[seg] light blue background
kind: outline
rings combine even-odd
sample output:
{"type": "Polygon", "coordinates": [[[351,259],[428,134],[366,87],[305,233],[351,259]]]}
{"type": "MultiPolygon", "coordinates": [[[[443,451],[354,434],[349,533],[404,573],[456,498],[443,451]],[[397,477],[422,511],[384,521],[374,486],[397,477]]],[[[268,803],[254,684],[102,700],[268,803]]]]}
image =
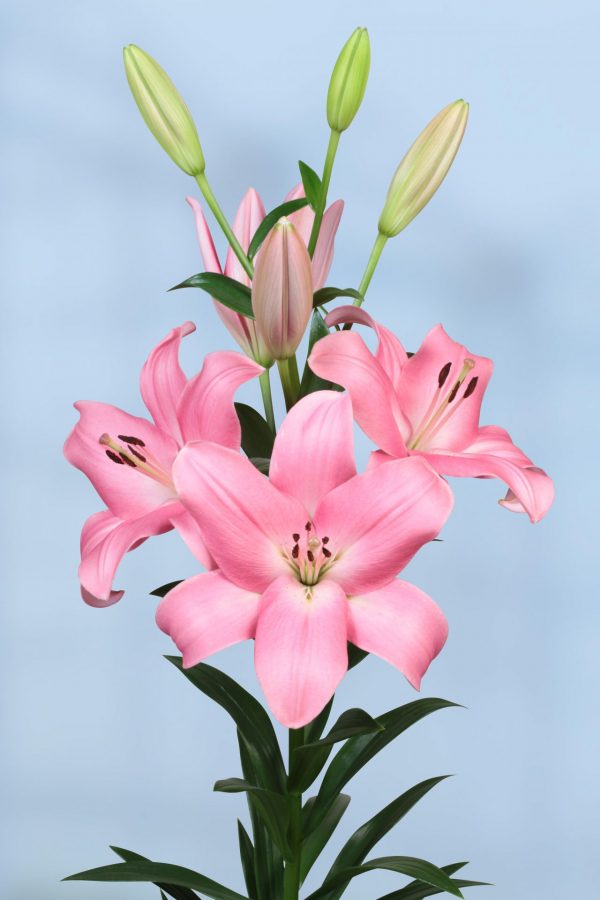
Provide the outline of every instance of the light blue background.
{"type": "MultiPolygon", "coordinates": [[[[194,187],[151,140],[132,102],[122,71],[121,46],[133,40],[157,57],[171,74],[194,111],[215,190],[229,216],[249,183],[274,207],[295,182],[298,157],[320,168],[326,141],[323,98],[338,48],[355,25],[366,24],[372,37],[373,65],[365,106],[341,146],[331,194],[347,200],[330,283],[358,283],[387,184],[400,157],[430,116],[459,95],[472,102],[468,134],[450,178],[425,212],[386,251],[369,293],[368,308],[414,348],[431,325],[441,320],[452,334],[497,363],[482,421],[502,425],[556,479],[557,499],[550,516],[537,527],[495,505],[503,490],[497,482],[454,481],[457,504],[443,543],[428,546],[411,565],[408,576],[437,599],[449,618],[452,637],[425,680],[424,692],[462,702],[468,709],[437,714],[413,729],[355,779],[343,837],[411,783],[436,774],[457,773],[424,800],[382,844],[380,850],[425,856],[440,864],[470,858],[470,874],[497,883],[468,896],[536,900],[591,897],[597,886],[598,786],[598,548],[598,74],[596,5],[582,0],[480,2],[260,2],[19,2],[2,6],[2,239],[4,412],[2,553],[3,600],[0,608],[2,843],[0,894],[8,900],[133,900],[154,895],[151,886],[59,884],[69,872],[110,862],[109,842],[203,871],[240,890],[234,818],[244,812],[242,799],[210,793],[214,779],[239,774],[230,722],[161,659],[172,647],[154,625],[152,587],[196,572],[196,564],[174,535],[149,542],[125,561],[117,578],[127,597],[107,612],[90,609],[79,600],[76,578],[79,531],[85,517],[100,507],[92,487],[61,458],[61,443],[76,419],[70,403],[77,398],[101,399],[140,414],[137,377],[146,353],[173,325],[193,317],[200,327],[184,351],[190,374],[206,351],[233,345],[200,293],[166,294],[164,289],[200,268],[186,192],[194,187]]],[[[338,693],[337,710],[360,704],[375,714],[414,697],[396,671],[372,657],[350,675],[338,693]]],[[[213,660],[253,690],[257,690],[249,644],[225,652],[213,660]]],[[[369,900],[403,883],[391,873],[357,879],[347,897],[369,900]]]]}

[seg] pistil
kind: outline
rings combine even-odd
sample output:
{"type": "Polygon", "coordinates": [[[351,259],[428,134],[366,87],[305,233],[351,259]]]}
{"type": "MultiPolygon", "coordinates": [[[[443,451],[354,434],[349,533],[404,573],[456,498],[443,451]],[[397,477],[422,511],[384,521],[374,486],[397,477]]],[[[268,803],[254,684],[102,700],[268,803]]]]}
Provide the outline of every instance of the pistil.
{"type": "MultiPolygon", "coordinates": [[[[426,437],[431,439],[433,433],[438,431],[441,424],[440,419],[457,396],[460,388],[475,365],[474,359],[466,358],[458,377],[443,400],[435,407],[435,402],[431,404],[424,422],[409,444],[409,449],[416,450],[426,437]]],[[[438,396],[450,372],[451,364],[447,363],[440,371],[438,378],[438,396]]],[[[477,376],[470,381],[462,400],[473,394],[477,381],[477,376]]],[[[444,419],[444,425],[460,405],[460,400],[444,419]]]]}
{"type": "Polygon", "coordinates": [[[99,439],[99,443],[106,448],[106,455],[112,462],[134,468],[158,482],[168,487],[173,488],[171,480],[157,461],[152,458],[143,441],[133,436],[118,435],[119,442],[107,433],[103,433],[99,439]]]}
{"type": "Polygon", "coordinates": [[[291,552],[284,547],[282,552],[295,577],[303,584],[308,587],[314,586],[332,566],[335,561],[335,557],[327,546],[330,540],[328,536],[318,537],[314,531],[313,523],[309,521],[305,525],[303,534],[296,532],[291,535],[293,542],[291,552]]]}

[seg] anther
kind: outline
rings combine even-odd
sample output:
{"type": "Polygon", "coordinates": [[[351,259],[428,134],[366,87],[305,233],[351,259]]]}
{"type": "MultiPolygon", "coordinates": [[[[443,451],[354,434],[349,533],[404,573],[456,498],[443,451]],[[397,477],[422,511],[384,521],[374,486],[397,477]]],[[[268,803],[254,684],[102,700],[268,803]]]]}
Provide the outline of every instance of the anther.
{"type": "Polygon", "coordinates": [[[325,545],[329,542],[329,536],[324,536],[322,539],[322,544],[325,545]]]}
{"type": "Polygon", "coordinates": [[[136,468],[136,463],[128,457],[125,453],[121,452],[120,451],[119,455],[122,461],[128,466],[136,468]]]}
{"type": "Polygon", "coordinates": [[[439,373],[438,378],[438,384],[440,388],[443,386],[449,374],[452,367],[452,363],[448,361],[442,368],[439,373]]]}
{"type": "Polygon", "coordinates": [[[474,393],[476,387],[478,382],[478,376],[476,376],[471,379],[463,396],[463,398],[467,398],[474,393]]]}
{"type": "Polygon", "coordinates": [[[305,529],[306,531],[310,531],[312,527],[312,524],[309,520],[305,525],[305,529]]]}
{"type": "Polygon", "coordinates": [[[332,554],[330,550],[325,547],[322,547],[322,552],[323,554],[326,558],[330,558],[332,554]]]}
{"type": "Polygon", "coordinates": [[[293,540],[297,543],[300,539],[300,534],[298,533],[293,533],[292,536],[293,540]]]}
{"type": "Polygon", "coordinates": [[[112,450],[108,449],[105,452],[108,458],[116,464],[123,465],[124,463],[120,456],[115,453],[112,450]]]}
{"type": "Polygon", "coordinates": [[[307,553],[307,557],[310,563],[314,562],[314,555],[312,551],[308,549],[307,553]]]}
{"type": "Polygon", "coordinates": [[[135,446],[145,447],[145,443],[140,439],[134,436],[130,436],[118,434],[118,438],[128,444],[131,444],[135,446]]]}
{"type": "Polygon", "coordinates": [[[292,558],[297,559],[299,555],[299,545],[296,543],[293,548],[292,553],[292,558]]]}
{"type": "Polygon", "coordinates": [[[457,394],[460,387],[461,383],[460,381],[457,381],[448,397],[447,402],[448,404],[452,402],[455,398],[457,394]]]}
{"type": "Polygon", "coordinates": [[[129,452],[135,456],[136,458],[142,462],[146,462],[146,457],[145,457],[139,452],[131,446],[128,446],[128,448],[129,452]]]}

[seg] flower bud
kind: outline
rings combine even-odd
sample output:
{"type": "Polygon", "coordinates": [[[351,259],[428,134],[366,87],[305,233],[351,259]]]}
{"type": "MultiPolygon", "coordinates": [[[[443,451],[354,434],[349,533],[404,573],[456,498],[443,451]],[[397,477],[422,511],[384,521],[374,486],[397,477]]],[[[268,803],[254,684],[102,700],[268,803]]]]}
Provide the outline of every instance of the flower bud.
{"type": "Polygon", "coordinates": [[[166,73],[153,58],[134,44],[124,48],[124,60],[127,79],[135,101],[147,125],[154,136],[173,161],[185,172],[192,176],[197,176],[204,172],[205,162],[194,122],[185,102],[166,73]]]}
{"type": "Polygon", "coordinates": [[[399,165],[391,182],[378,226],[380,233],[389,238],[395,236],[413,220],[429,201],[443,181],[456,155],[466,127],[468,115],[468,104],[462,100],[457,100],[446,107],[429,123],[416,140],[399,165]]]}
{"type": "Polygon", "coordinates": [[[293,356],[303,335],[312,312],[313,296],[311,261],[304,242],[288,219],[282,217],[271,231],[257,256],[252,287],[252,303],[257,331],[267,350],[274,359],[281,360],[293,356]]]}
{"type": "Polygon", "coordinates": [[[330,128],[340,133],[347,129],[358,111],[365,93],[370,67],[370,44],[367,29],[357,28],[345,44],[337,60],[331,77],[327,99],[327,117],[330,128]]]}

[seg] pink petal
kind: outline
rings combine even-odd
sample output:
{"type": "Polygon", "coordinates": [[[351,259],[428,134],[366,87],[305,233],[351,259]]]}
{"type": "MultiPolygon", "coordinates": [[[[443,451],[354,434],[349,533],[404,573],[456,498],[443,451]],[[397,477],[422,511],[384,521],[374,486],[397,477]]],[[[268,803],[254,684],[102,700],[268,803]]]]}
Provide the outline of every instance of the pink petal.
{"type": "MultiPolygon", "coordinates": [[[[305,245],[308,246],[310,236],[314,220],[314,210],[308,205],[287,216],[302,239],[305,245]]],[[[285,198],[285,202],[306,197],[302,183],[299,183],[291,190],[285,198]]],[[[313,281],[314,279],[314,264],[313,266],[313,281]]]]}
{"type": "Polygon", "coordinates": [[[236,390],[244,383],[259,375],[264,370],[260,365],[240,353],[229,351],[217,351],[207,355],[200,373],[188,382],[182,394],[177,413],[184,441],[210,440],[236,450],[240,449],[241,431],[233,400],[236,390]]]}
{"type": "Polygon", "coordinates": [[[256,632],[255,661],[257,675],[270,707],[279,721],[288,728],[300,728],[317,716],[332,696],[347,670],[347,626],[348,604],[342,589],[332,581],[324,581],[309,589],[289,576],[281,576],[262,595],[256,632]]]}
{"type": "Polygon", "coordinates": [[[184,508],[182,504],[179,504],[179,508],[176,514],[171,515],[171,521],[188,548],[196,558],[205,568],[210,570],[215,568],[215,564],[206,547],[199,525],[190,513],[184,508]]]}
{"type": "Polygon", "coordinates": [[[81,563],[79,569],[82,597],[89,605],[100,607],[112,605],[122,597],[124,591],[112,591],[112,584],[117,567],[125,553],[141,544],[148,537],[166,532],[172,528],[171,515],[177,512],[179,503],[169,503],[136,519],[122,520],[105,511],[90,517],[84,526],[81,541],[81,563]]]}
{"type": "Polygon", "coordinates": [[[547,513],[554,499],[554,489],[552,481],[544,471],[536,467],[522,451],[514,445],[508,433],[503,429],[493,426],[482,427],[477,438],[461,453],[440,452],[423,454],[430,464],[441,474],[462,477],[498,477],[508,485],[509,490],[504,500],[499,501],[501,505],[515,512],[527,512],[532,522],[537,522],[547,513]]]}
{"type": "Polygon", "coordinates": [[[183,582],[168,593],[157,607],[156,621],[160,629],[171,637],[183,655],[183,664],[186,669],[216,652],[234,644],[254,637],[260,596],[238,587],[229,581],[218,571],[198,575],[183,582]]]}
{"type": "Polygon", "coordinates": [[[409,357],[398,338],[389,330],[375,321],[368,313],[361,308],[353,306],[344,306],[333,310],[326,318],[326,324],[330,327],[348,322],[365,325],[374,329],[378,338],[378,346],[375,357],[390,380],[393,386],[398,385],[401,373],[409,357]]]}
{"type": "Polygon", "coordinates": [[[319,234],[312,261],[313,284],[315,292],[325,285],[333,260],[335,239],[344,207],[344,202],[338,199],[327,209],[323,217],[319,234]]]}
{"type": "Polygon", "coordinates": [[[270,467],[270,481],[279,489],[297,498],[312,517],[320,500],[331,490],[356,475],[353,446],[353,423],[352,408],[349,395],[331,391],[320,391],[309,395],[296,404],[284,419],[275,441],[270,467]]]}
{"type": "Polygon", "coordinates": [[[451,489],[421,458],[413,457],[400,460],[396,459],[368,470],[336,488],[319,504],[314,519],[316,531],[320,538],[329,537],[328,547],[335,561],[328,576],[338,581],[348,595],[375,590],[388,582],[404,568],[421,546],[436,537],[447,519],[453,504],[451,489]]]}
{"type": "Polygon", "coordinates": [[[209,442],[187,445],[179,454],[173,470],[174,479],[180,498],[199,524],[208,550],[225,576],[238,585],[252,591],[262,591],[279,575],[288,571],[288,566],[282,555],[282,548],[292,546],[291,535],[304,527],[307,513],[297,500],[281,492],[246,459],[233,451],[209,442]]]}
{"type": "Polygon", "coordinates": [[[203,262],[204,269],[209,272],[221,273],[221,268],[211,234],[200,204],[194,197],[188,196],[186,200],[192,210],[194,215],[197,237],[203,262]]]}
{"type": "MultiPolygon", "coordinates": [[[[241,245],[243,250],[247,251],[251,240],[265,216],[265,210],[259,195],[254,189],[250,188],[246,193],[235,215],[232,227],[234,233],[241,245]]],[[[228,248],[224,273],[228,276],[249,286],[251,281],[231,248],[228,248]]]]}
{"type": "Polygon", "coordinates": [[[403,438],[403,433],[408,437],[410,428],[399,408],[392,383],[380,364],[375,358],[359,335],[351,331],[340,331],[323,338],[314,345],[309,361],[311,369],[322,378],[344,386],[350,394],[356,420],[365,433],[382,449],[396,457],[406,456],[407,452],[403,438]]]}
{"type": "Polygon", "coordinates": [[[177,406],[188,380],[179,364],[179,350],[182,338],[196,330],[193,322],[186,322],[182,326],[175,328],[157,346],[150,354],[142,370],[140,384],[142,397],[157,426],[173,437],[181,444],[182,440],[177,414],[177,406]]]}
{"type": "Polygon", "coordinates": [[[404,367],[397,388],[397,396],[403,412],[411,423],[413,440],[422,433],[425,423],[429,420],[441,403],[449,397],[467,359],[473,360],[474,365],[444,414],[437,419],[434,428],[426,431],[416,448],[425,452],[441,450],[460,450],[476,438],[482,398],[492,373],[493,365],[492,360],[471,354],[466,347],[452,340],[446,333],[441,325],[437,325],[428,333],[419,349],[404,367]],[[442,371],[450,363],[450,370],[440,389],[439,382],[442,371]],[[463,397],[469,385],[476,378],[476,387],[468,397],[463,397]]]}
{"type": "Polygon", "coordinates": [[[175,494],[173,487],[168,483],[170,470],[178,449],[177,443],[167,434],[145,419],[132,416],[113,406],[83,400],[74,405],[80,413],[80,419],[67,439],[63,450],[68,461],[86,474],[108,508],[119,518],[135,518],[174,498],[175,494]],[[100,437],[106,433],[118,441],[118,435],[132,436],[144,441],[143,451],[156,462],[156,466],[164,478],[164,483],[148,476],[138,469],[116,464],[106,455],[107,448],[99,443],[100,437]]]}
{"type": "Polygon", "coordinates": [[[435,602],[425,593],[411,584],[400,580],[394,580],[385,586],[371,593],[351,597],[349,601],[349,640],[362,649],[375,654],[398,668],[418,691],[423,676],[432,660],[439,654],[447,638],[448,626],[445,616],[435,602]]]}

